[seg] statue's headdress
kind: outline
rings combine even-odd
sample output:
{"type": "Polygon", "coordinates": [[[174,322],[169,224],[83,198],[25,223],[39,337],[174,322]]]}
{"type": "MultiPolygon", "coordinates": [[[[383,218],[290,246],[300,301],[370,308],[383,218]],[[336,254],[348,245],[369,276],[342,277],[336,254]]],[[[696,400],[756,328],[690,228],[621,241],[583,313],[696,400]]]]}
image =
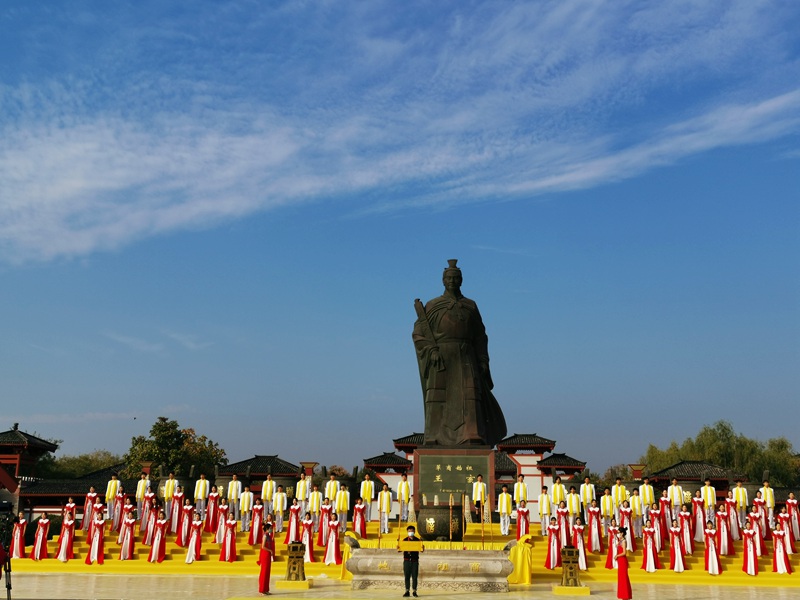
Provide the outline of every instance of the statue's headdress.
{"type": "Polygon", "coordinates": [[[457,266],[457,259],[448,259],[448,267],[444,269],[444,274],[451,273],[461,275],[461,270],[457,266]]]}

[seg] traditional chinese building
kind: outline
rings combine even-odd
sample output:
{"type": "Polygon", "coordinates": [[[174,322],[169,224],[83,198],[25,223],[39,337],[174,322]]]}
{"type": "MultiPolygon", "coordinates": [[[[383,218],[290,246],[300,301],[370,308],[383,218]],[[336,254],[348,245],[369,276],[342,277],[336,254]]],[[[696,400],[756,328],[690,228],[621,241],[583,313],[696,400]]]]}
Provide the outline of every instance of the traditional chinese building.
{"type": "Polygon", "coordinates": [[[219,468],[216,478],[216,485],[225,485],[232,480],[234,473],[245,485],[249,485],[256,496],[260,496],[261,486],[267,475],[271,475],[277,485],[282,485],[289,496],[292,497],[294,486],[300,473],[304,469],[280,458],[278,455],[255,455],[254,457],[219,468]]]}

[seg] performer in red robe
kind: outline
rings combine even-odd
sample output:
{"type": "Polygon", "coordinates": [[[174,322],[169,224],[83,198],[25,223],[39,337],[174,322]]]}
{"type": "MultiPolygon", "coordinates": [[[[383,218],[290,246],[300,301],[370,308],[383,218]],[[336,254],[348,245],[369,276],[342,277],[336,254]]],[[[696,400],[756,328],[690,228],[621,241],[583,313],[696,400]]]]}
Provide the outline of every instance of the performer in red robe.
{"type": "MultiPolygon", "coordinates": [[[[366,507],[363,503],[361,498],[358,498],[354,507],[353,508],[353,530],[363,539],[367,539],[367,534],[365,517],[366,507]]],[[[291,522],[289,528],[291,531],[291,522]]],[[[287,540],[288,538],[288,531],[287,533],[287,540]]]]}
{"type": "Polygon", "coordinates": [[[729,528],[732,540],[737,541],[741,539],[741,531],[742,525],[739,521],[739,517],[735,498],[732,490],[729,490],[725,501],[726,511],[728,516],[729,528]]]}
{"type": "Polygon", "coordinates": [[[166,553],[166,539],[168,531],[168,522],[165,512],[160,510],[156,522],[150,551],[148,561],[152,563],[156,562],[160,563],[164,561],[166,553]]]}
{"type": "Polygon", "coordinates": [[[527,508],[527,502],[521,499],[518,504],[517,513],[517,541],[521,537],[529,534],[530,518],[530,509],[527,508]]]}
{"type": "Polygon", "coordinates": [[[260,498],[256,498],[252,510],[251,517],[252,521],[250,531],[248,537],[248,545],[260,545],[263,534],[263,520],[264,506],[260,498]]]}
{"type": "Polygon", "coordinates": [[[95,562],[102,565],[104,562],[104,517],[102,509],[100,512],[94,511],[94,516],[89,533],[89,550],[85,562],[88,566],[95,562]]]}
{"type": "Polygon", "coordinates": [[[98,495],[95,491],[95,488],[92,486],[86,496],[82,517],[82,529],[88,532],[88,531],[93,519],[92,512],[93,514],[93,506],[98,495]]]}
{"type": "Polygon", "coordinates": [[[30,558],[34,560],[40,560],[49,558],[47,546],[47,537],[49,530],[50,522],[46,511],[38,520],[32,548],[30,555],[30,558]]]}
{"type": "Polygon", "coordinates": [[[158,518],[158,510],[154,510],[155,506],[153,503],[154,498],[150,488],[148,485],[142,504],[142,514],[140,517],[140,534],[147,528],[148,528],[151,521],[151,514],[152,516],[152,523],[155,524],[155,522],[158,518]]]}
{"type": "Polygon", "coordinates": [[[716,530],[717,534],[717,545],[719,556],[730,556],[735,555],[732,536],[729,527],[730,523],[728,514],[726,510],[727,504],[720,504],[718,512],[716,513],[717,521],[717,526],[716,530]]]}
{"type": "Polygon", "coordinates": [[[121,531],[122,521],[124,517],[123,512],[125,504],[125,499],[128,497],[122,485],[119,485],[118,490],[115,496],[114,501],[113,518],[111,524],[112,531],[116,531],[118,533],[121,531]]]}
{"type": "Polygon", "coordinates": [[[561,552],[560,535],[558,522],[556,517],[551,517],[550,524],[547,529],[548,533],[548,546],[545,564],[545,568],[553,570],[561,565],[561,552]]]}
{"type": "Polygon", "coordinates": [[[755,531],[755,537],[757,544],[757,556],[768,556],[769,554],[768,548],[764,542],[764,537],[761,531],[761,515],[757,507],[754,505],[752,510],[748,515],[748,520],[751,524],[751,528],[755,531]]]}
{"type": "Polygon", "coordinates": [[[661,523],[662,521],[662,512],[657,503],[653,503],[649,514],[653,530],[654,528],[654,540],[656,544],[656,552],[660,552],[664,544],[664,536],[666,535],[666,531],[662,529],[661,523]]]}
{"type": "Polygon", "coordinates": [[[686,505],[683,505],[680,513],[679,514],[679,522],[681,530],[682,548],[685,556],[686,554],[692,555],[694,551],[694,542],[692,530],[692,523],[693,525],[692,515],[688,510],[686,505]]]}
{"type": "Polygon", "coordinates": [[[328,535],[324,563],[327,565],[333,564],[340,565],[342,561],[341,553],[339,545],[339,522],[337,513],[331,513],[331,519],[328,523],[328,535]]]}
{"type": "Polygon", "coordinates": [[[301,506],[297,498],[294,498],[289,510],[289,521],[284,542],[284,544],[299,541],[300,535],[300,514],[301,506]]]}
{"type": "Polygon", "coordinates": [[[64,514],[60,533],[57,546],[56,559],[65,563],[74,558],[73,546],[74,534],[76,522],[71,511],[69,511],[64,514]]]}
{"type": "Polygon", "coordinates": [[[185,560],[186,564],[190,564],[200,559],[201,554],[202,534],[204,526],[199,513],[194,512],[192,523],[190,525],[190,533],[187,545],[187,554],[185,560]]]}
{"type": "Polygon", "coordinates": [[[655,536],[656,532],[651,520],[647,518],[643,532],[643,556],[642,569],[648,572],[654,572],[662,567],[661,566],[656,548],[656,543],[655,536]]]}
{"type": "Polygon", "coordinates": [[[712,575],[717,575],[721,573],[722,569],[720,561],[719,548],[717,544],[717,534],[713,522],[709,520],[704,533],[705,541],[705,570],[712,575]]]}
{"type": "Polygon", "coordinates": [[[752,523],[749,519],[745,524],[745,528],[742,532],[743,536],[743,565],[742,570],[747,574],[753,576],[758,575],[758,532],[752,527],[752,523]]]}
{"type": "Polygon", "coordinates": [[[668,532],[672,518],[671,509],[671,499],[669,498],[667,490],[663,490],[661,499],[659,497],[660,523],[660,527],[662,534],[662,546],[666,545],[666,541],[668,538],[668,532]]]}
{"type": "Polygon", "coordinates": [[[182,486],[176,485],[171,504],[169,517],[170,523],[169,528],[171,533],[177,534],[181,523],[182,509],[187,499],[191,505],[191,499],[187,497],[183,490],[182,486]]]}
{"type": "Polygon", "coordinates": [[[781,528],[786,534],[786,539],[788,543],[788,549],[790,555],[796,553],[795,538],[792,530],[791,517],[788,512],[786,506],[783,506],[775,519],[781,524],[781,528]]]}
{"type": "Polygon", "coordinates": [[[9,553],[11,558],[26,558],[27,555],[25,547],[25,532],[27,524],[27,521],[24,517],[23,512],[19,512],[18,517],[15,521],[13,528],[9,553]]]}
{"type": "Polygon", "coordinates": [[[265,523],[263,527],[264,532],[262,538],[259,558],[257,563],[260,567],[259,584],[259,594],[266,595],[270,593],[269,587],[271,572],[271,565],[274,558],[275,550],[275,546],[271,523],[265,523]]]}
{"type": "Polygon", "coordinates": [[[211,490],[208,496],[206,512],[206,517],[204,527],[204,531],[208,533],[212,533],[216,534],[219,523],[219,515],[218,511],[219,501],[219,495],[216,485],[212,485],[211,490]]]}
{"type": "MultiPolygon", "coordinates": [[[[620,538],[617,543],[617,553],[615,560],[617,567],[617,596],[618,600],[632,600],[632,590],[628,572],[629,566],[626,549],[627,545],[625,538],[630,533],[624,528],[620,528],[619,533],[620,538]]],[[[630,535],[634,535],[631,531],[630,535]]]]}
{"type": "Polygon", "coordinates": [[[134,514],[135,506],[132,502],[131,497],[126,495],[126,497],[121,511],[121,515],[120,534],[122,530],[122,524],[124,524],[124,520],[129,517],[135,518],[134,514]]]}
{"type": "Polygon", "coordinates": [[[195,511],[194,507],[191,503],[189,498],[184,498],[184,504],[181,508],[180,515],[180,521],[177,534],[176,543],[179,547],[185,547],[188,543],[191,525],[193,520],[193,515],[195,511]]]}
{"type": "Polygon", "coordinates": [[[62,521],[64,517],[65,518],[67,513],[71,513],[73,520],[77,521],[77,516],[76,510],[77,506],[72,497],[69,497],[67,502],[62,510],[62,521]]]}
{"type": "MultiPolygon", "coordinates": [[[[143,541],[143,545],[152,545],[153,538],[155,533],[156,523],[158,519],[158,509],[154,506],[150,506],[147,512],[148,514],[147,520],[145,527],[143,541]]],[[[143,506],[147,506],[146,502],[143,506]]],[[[141,523],[145,523],[143,519],[141,523]]]]}
{"type": "Polygon", "coordinates": [[[791,527],[793,538],[796,540],[800,540],[800,514],[798,511],[798,501],[793,492],[790,492],[786,501],[786,505],[787,511],[790,517],[791,527]]]}
{"type": "MultiPolygon", "coordinates": [[[[124,515],[121,530],[117,542],[120,546],[119,560],[130,560],[134,558],[135,542],[135,532],[136,520],[131,510],[129,513],[124,515]]],[[[127,499],[130,503],[130,498],[127,499]]]]}
{"type": "Polygon", "coordinates": [[[683,572],[685,569],[684,559],[683,536],[681,527],[679,525],[677,520],[673,520],[672,526],[669,530],[670,538],[670,569],[675,572],[683,572]]]}
{"type": "Polygon", "coordinates": [[[697,489],[695,497],[692,500],[693,525],[694,537],[694,542],[704,542],[705,518],[705,514],[704,501],[701,490],[697,489]]]}
{"type": "Polygon", "coordinates": [[[781,574],[792,574],[792,569],[789,560],[787,531],[783,530],[780,520],[776,525],[775,529],[772,533],[773,539],[773,572],[781,574]]]}
{"type": "Polygon", "coordinates": [[[572,537],[571,544],[578,552],[578,565],[580,570],[587,571],[587,563],[584,538],[584,533],[585,527],[580,517],[576,517],[572,529],[572,537]]]}
{"type": "Polygon", "coordinates": [[[314,537],[313,532],[314,522],[309,511],[307,512],[304,519],[301,522],[301,541],[305,546],[304,562],[316,562],[314,556],[313,550],[314,542],[314,537]]]}
{"type": "Polygon", "coordinates": [[[325,498],[320,508],[319,527],[317,545],[323,547],[327,547],[328,535],[328,525],[333,508],[329,503],[327,498],[325,498]]]}
{"type": "Polygon", "coordinates": [[[91,529],[94,525],[94,521],[97,514],[104,518],[105,511],[105,507],[102,501],[101,497],[98,497],[92,507],[92,522],[90,526],[89,538],[91,534],[91,529]]]}
{"type": "Polygon", "coordinates": [[[608,537],[608,546],[607,557],[605,565],[605,569],[616,569],[616,557],[618,553],[616,546],[619,542],[619,527],[617,526],[616,519],[612,518],[607,529],[608,537]]]}
{"type": "Polygon", "coordinates": [[[559,539],[561,547],[569,546],[569,541],[571,536],[569,528],[569,510],[566,504],[566,501],[561,501],[556,509],[556,517],[558,521],[559,531],[559,539]]]}
{"type": "Polygon", "coordinates": [[[625,536],[628,551],[635,552],[637,548],[636,546],[635,537],[633,534],[632,509],[629,502],[625,500],[619,510],[620,518],[619,529],[625,528],[625,530],[631,532],[631,534],[625,536]]]}
{"type": "Polygon", "coordinates": [[[221,498],[217,508],[217,521],[218,523],[215,538],[215,543],[221,544],[225,535],[226,522],[228,517],[228,512],[229,508],[225,499],[221,498]]]}
{"type": "Polygon", "coordinates": [[[588,548],[590,553],[603,553],[603,537],[601,529],[601,509],[597,505],[597,501],[593,499],[590,506],[587,510],[588,514],[588,548]]]}
{"type": "Polygon", "coordinates": [[[225,562],[235,562],[237,558],[236,541],[236,533],[237,521],[232,516],[225,521],[225,532],[221,544],[221,548],[219,560],[225,562]]]}
{"type": "Polygon", "coordinates": [[[756,492],[756,497],[753,501],[753,505],[757,510],[760,519],[759,530],[762,539],[766,539],[769,535],[767,525],[767,515],[766,500],[762,497],[762,493],[760,490],[756,492]]]}

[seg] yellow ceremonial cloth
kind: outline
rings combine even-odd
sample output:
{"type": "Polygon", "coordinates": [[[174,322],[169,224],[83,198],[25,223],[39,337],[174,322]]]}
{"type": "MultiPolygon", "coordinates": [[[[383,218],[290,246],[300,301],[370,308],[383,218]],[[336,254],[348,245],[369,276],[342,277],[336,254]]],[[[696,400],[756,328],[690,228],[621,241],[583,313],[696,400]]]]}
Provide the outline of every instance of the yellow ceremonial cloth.
{"type": "Polygon", "coordinates": [[[701,489],[704,502],[704,507],[707,509],[715,506],[716,500],[716,492],[714,486],[703,486],[701,489]]]}
{"type": "Polygon", "coordinates": [[[527,585],[532,583],[532,575],[533,567],[532,563],[533,555],[531,543],[526,543],[533,538],[532,534],[528,534],[521,537],[515,546],[510,550],[509,559],[513,565],[512,573],[507,578],[508,582],[512,584],[523,584],[527,585]]]}
{"type": "Polygon", "coordinates": [[[654,493],[652,485],[640,485],[640,495],[645,506],[651,506],[654,501],[654,493]]]}
{"type": "Polygon", "coordinates": [[[506,493],[501,493],[498,497],[498,510],[500,514],[510,515],[512,511],[512,498],[510,494],[506,493]]]}
{"type": "Polygon", "coordinates": [[[543,493],[539,497],[539,503],[538,501],[539,508],[538,510],[540,518],[546,516],[550,516],[550,498],[548,494],[543,493]]]}
{"type": "Polygon", "coordinates": [[[398,499],[404,503],[408,503],[410,496],[410,485],[408,481],[401,481],[398,488],[398,499]]]}

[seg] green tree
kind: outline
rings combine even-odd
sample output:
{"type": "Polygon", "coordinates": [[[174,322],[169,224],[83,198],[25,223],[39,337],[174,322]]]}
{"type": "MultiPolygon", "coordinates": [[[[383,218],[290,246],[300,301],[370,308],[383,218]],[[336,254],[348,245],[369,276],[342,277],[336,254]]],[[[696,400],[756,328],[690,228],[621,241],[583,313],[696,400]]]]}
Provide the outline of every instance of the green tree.
{"type": "Polygon", "coordinates": [[[76,455],[65,455],[57,458],[50,455],[49,459],[42,459],[37,466],[37,476],[44,478],[75,478],[122,463],[123,459],[120,455],[114,454],[106,450],[94,450],[93,452],[76,455]]]}
{"type": "Polygon", "coordinates": [[[644,456],[640,458],[650,472],[658,471],[684,460],[704,461],[746,475],[751,482],[759,482],[765,469],[769,471],[771,483],[776,486],[796,486],[800,481],[800,462],[789,440],[783,437],[769,439],[766,443],[750,438],[736,432],[728,421],[720,421],[711,426],[707,425],[700,430],[695,438],[688,438],[679,445],[674,440],[664,451],[650,443],[644,456]]]}
{"type": "Polygon", "coordinates": [[[130,449],[123,458],[126,465],[125,475],[134,479],[140,471],[142,462],[151,461],[154,468],[162,467],[165,472],[173,471],[184,476],[189,474],[191,466],[195,465],[195,476],[204,473],[211,475],[216,465],[225,466],[228,462],[225,451],[219,445],[203,435],[198,436],[194,429],[181,429],[177,421],[163,417],[159,417],[151,428],[149,437],[139,436],[132,438],[130,449]]]}

